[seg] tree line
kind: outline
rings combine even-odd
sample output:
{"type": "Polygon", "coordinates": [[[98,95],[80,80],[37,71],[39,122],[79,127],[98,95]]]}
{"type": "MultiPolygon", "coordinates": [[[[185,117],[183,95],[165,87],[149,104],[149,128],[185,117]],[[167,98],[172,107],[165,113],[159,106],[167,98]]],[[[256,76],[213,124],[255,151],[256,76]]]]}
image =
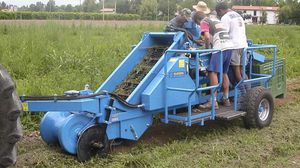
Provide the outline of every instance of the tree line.
{"type": "MultiPolygon", "coordinates": [[[[55,0],[49,0],[46,4],[39,2],[25,6],[20,7],[18,11],[50,12],[84,12],[99,13],[103,6],[103,1],[105,5],[105,8],[116,8],[116,13],[133,14],[139,14],[141,17],[141,19],[152,20],[167,20],[172,18],[177,11],[181,8],[188,8],[192,9],[192,6],[197,4],[198,0],[86,0],[82,0],[82,4],[73,6],[72,4],[56,6],[55,0]]],[[[295,23],[300,24],[300,2],[297,0],[230,0],[231,5],[243,5],[272,6],[276,6],[280,7],[279,18],[280,22],[287,23],[295,23]]],[[[217,0],[202,0],[207,3],[209,7],[213,9],[217,2],[217,0]]],[[[1,2],[0,9],[8,8],[8,4],[1,2]]]]}

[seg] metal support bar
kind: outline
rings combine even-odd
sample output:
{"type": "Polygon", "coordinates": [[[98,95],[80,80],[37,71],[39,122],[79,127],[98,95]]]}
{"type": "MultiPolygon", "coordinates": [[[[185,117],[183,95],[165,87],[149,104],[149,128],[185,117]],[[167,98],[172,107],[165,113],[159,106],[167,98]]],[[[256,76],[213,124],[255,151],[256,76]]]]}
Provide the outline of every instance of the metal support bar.
{"type": "Polygon", "coordinates": [[[202,88],[197,88],[197,91],[203,91],[213,89],[217,89],[215,88],[219,87],[219,83],[218,85],[215,85],[202,88]]]}
{"type": "Polygon", "coordinates": [[[176,91],[189,92],[193,92],[196,90],[194,89],[186,89],[171,87],[167,87],[167,90],[176,91]]]}
{"type": "MultiPolygon", "coordinates": [[[[242,80],[238,82],[236,86],[235,85],[234,94],[234,110],[237,111],[237,88],[243,83],[249,83],[257,81],[261,81],[265,80],[267,81],[271,79],[276,73],[276,50],[277,46],[275,45],[259,45],[255,44],[250,47],[247,47],[243,49],[242,62],[242,71],[243,69],[242,76],[242,80]],[[245,81],[246,73],[246,59],[247,51],[250,50],[253,52],[254,49],[273,49],[273,60],[272,75],[267,76],[258,78],[252,79],[251,78],[245,81]]],[[[252,72],[252,68],[250,68],[250,74],[254,74],[252,72]]]]}
{"type": "Polygon", "coordinates": [[[48,111],[54,112],[61,111],[72,111],[87,112],[96,113],[94,114],[100,113],[100,102],[98,98],[94,99],[90,99],[70,100],[50,101],[27,101],[28,105],[29,111],[33,112],[48,111]]]}

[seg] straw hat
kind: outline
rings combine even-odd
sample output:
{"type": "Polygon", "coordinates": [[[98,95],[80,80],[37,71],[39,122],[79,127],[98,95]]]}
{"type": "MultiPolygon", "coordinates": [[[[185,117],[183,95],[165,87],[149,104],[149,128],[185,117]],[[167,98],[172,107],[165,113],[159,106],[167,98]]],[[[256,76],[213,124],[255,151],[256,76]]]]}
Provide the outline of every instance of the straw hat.
{"type": "Polygon", "coordinates": [[[207,4],[205,2],[201,1],[199,1],[197,5],[193,5],[193,7],[196,11],[200,11],[204,13],[204,14],[208,14],[212,11],[207,7],[207,4]]]}

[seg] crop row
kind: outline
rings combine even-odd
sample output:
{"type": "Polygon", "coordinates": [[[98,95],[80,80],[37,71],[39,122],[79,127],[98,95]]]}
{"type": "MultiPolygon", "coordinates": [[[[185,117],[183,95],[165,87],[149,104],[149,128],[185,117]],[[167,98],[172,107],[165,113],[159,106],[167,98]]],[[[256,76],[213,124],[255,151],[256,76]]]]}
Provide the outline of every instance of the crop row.
{"type": "MultiPolygon", "coordinates": [[[[18,19],[23,20],[21,19],[28,20],[36,19],[39,20],[80,20],[78,19],[87,20],[102,20],[103,18],[103,14],[99,13],[82,13],[62,12],[0,12],[0,20],[9,20],[18,19]]],[[[140,16],[136,14],[104,14],[104,19],[107,20],[136,20],[140,19],[140,16]]]]}

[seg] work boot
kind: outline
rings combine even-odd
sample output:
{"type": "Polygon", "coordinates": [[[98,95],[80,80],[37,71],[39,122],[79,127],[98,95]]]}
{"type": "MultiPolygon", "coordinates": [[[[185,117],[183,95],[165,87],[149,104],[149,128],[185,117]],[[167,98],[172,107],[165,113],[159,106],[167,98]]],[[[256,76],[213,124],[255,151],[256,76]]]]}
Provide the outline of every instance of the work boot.
{"type": "Polygon", "coordinates": [[[230,101],[227,97],[227,99],[223,97],[222,98],[220,103],[224,106],[226,107],[230,107],[231,105],[230,101]]]}
{"type": "MultiPolygon", "coordinates": [[[[198,108],[205,109],[211,109],[212,107],[212,101],[208,101],[208,102],[198,106],[200,107],[198,108]]],[[[215,101],[215,110],[219,109],[219,107],[217,101],[215,101]]]]}

